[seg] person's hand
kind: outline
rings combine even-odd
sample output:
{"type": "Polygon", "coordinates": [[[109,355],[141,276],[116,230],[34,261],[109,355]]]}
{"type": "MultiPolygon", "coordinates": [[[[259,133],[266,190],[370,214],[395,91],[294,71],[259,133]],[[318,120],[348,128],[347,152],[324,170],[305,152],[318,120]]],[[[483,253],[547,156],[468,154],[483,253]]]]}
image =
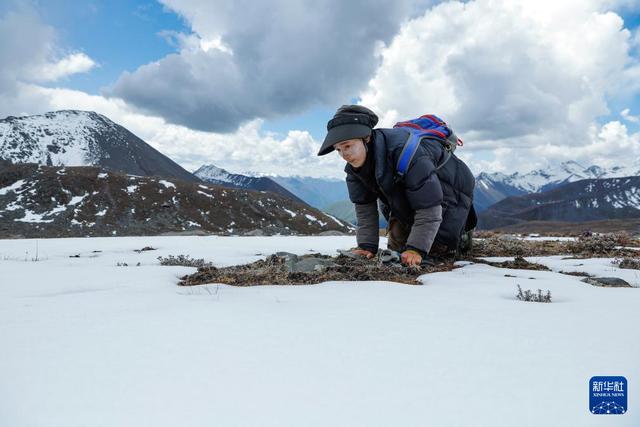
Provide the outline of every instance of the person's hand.
{"type": "Polygon", "coordinates": [[[375,255],[371,252],[370,251],[358,248],[355,248],[351,250],[351,252],[357,255],[365,257],[368,259],[370,259],[374,257],[375,255]]]}
{"type": "Polygon", "coordinates": [[[407,266],[413,266],[420,265],[422,261],[422,256],[417,252],[413,250],[405,250],[401,255],[401,263],[407,266]]]}

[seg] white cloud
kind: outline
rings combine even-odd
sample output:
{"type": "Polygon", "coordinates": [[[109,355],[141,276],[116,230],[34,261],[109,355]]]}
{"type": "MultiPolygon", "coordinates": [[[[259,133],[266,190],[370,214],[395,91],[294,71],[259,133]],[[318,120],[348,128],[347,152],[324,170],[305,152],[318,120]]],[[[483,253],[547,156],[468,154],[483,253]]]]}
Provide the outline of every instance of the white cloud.
{"type": "Polygon", "coordinates": [[[163,33],[181,48],[179,52],[142,66],[132,72],[124,72],[108,93],[112,96],[119,97],[151,114],[162,116],[170,122],[205,131],[233,132],[242,124],[256,118],[270,119],[301,112],[320,105],[339,105],[365,87],[368,80],[378,65],[374,53],[379,41],[389,41],[397,32],[400,25],[412,12],[415,4],[425,4],[430,0],[398,0],[391,5],[385,0],[361,0],[345,2],[341,0],[275,0],[267,2],[246,0],[229,1],[219,0],[160,0],[170,9],[183,16],[192,28],[193,34],[163,33]]]}
{"type": "MultiPolygon", "coordinates": [[[[427,10],[424,15],[407,22],[389,45],[380,50],[381,65],[360,98],[362,103],[380,113],[382,125],[390,126],[399,120],[418,116],[425,113],[435,113],[444,118],[467,143],[461,151],[492,150],[494,160],[484,160],[483,164],[495,170],[524,170],[554,161],[553,155],[565,157],[587,153],[583,146],[587,140],[592,154],[599,153],[599,146],[590,131],[597,117],[608,114],[607,97],[629,90],[629,82],[639,71],[630,55],[631,35],[618,15],[606,10],[606,4],[594,0],[534,1],[477,0],[468,2],[446,2],[427,10]],[[509,152],[495,151],[507,147],[509,152]]],[[[619,160],[626,161],[620,153],[619,160]]]]}
{"type": "Polygon", "coordinates": [[[23,9],[16,11],[10,11],[0,17],[0,96],[16,96],[17,85],[21,78],[35,67],[47,63],[47,55],[51,50],[51,41],[55,35],[53,28],[43,24],[32,9],[23,9]]]}
{"type": "Polygon", "coordinates": [[[188,169],[193,170],[205,163],[212,163],[233,172],[257,172],[265,174],[314,176],[319,177],[343,177],[344,162],[336,156],[316,157],[320,144],[306,131],[292,130],[284,137],[261,130],[263,120],[257,119],[242,125],[234,134],[218,134],[191,130],[182,126],[167,125],[149,140],[165,153],[188,169]]]}
{"type": "MultiPolygon", "coordinates": [[[[74,109],[96,111],[122,125],[189,170],[193,170],[205,163],[213,163],[234,172],[251,171],[284,175],[343,176],[343,162],[335,156],[316,157],[320,144],[312,138],[308,132],[301,130],[292,130],[283,136],[262,131],[262,120],[256,119],[247,122],[233,133],[225,134],[196,131],[183,126],[170,124],[164,119],[156,115],[142,113],[121,99],[92,95],[79,91],[62,88],[45,88],[35,83],[56,81],[75,73],[90,71],[96,64],[87,54],[77,52],[55,59],[62,50],[56,43],[56,30],[43,23],[34,9],[22,8],[0,17],[0,115],[28,115],[63,109],[74,109]]],[[[203,38],[175,33],[166,35],[175,38],[180,45],[184,55],[197,55],[214,51],[227,56],[230,52],[220,40],[213,37],[203,38]]],[[[202,77],[206,80],[208,69],[202,69],[202,77]]],[[[166,102],[176,102],[171,95],[166,102]]]]}
{"type": "Polygon", "coordinates": [[[182,51],[187,51],[196,52],[201,50],[207,52],[212,49],[215,49],[228,54],[233,55],[233,52],[230,47],[224,44],[221,37],[219,36],[209,39],[202,38],[195,33],[187,34],[180,32],[168,30],[160,32],[158,35],[162,37],[171,45],[182,51]]]}
{"type": "Polygon", "coordinates": [[[577,153],[579,159],[583,159],[583,162],[591,161],[591,162],[605,167],[618,166],[628,166],[636,163],[640,157],[640,133],[636,133],[630,134],[626,126],[618,121],[611,121],[600,127],[594,126],[590,127],[590,143],[580,148],[577,153]]]}
{"type": "Polygon", "coordinates": [[[77,73],[86,72],[96,66],[96,62],[84,53],[79,52],[65,53],[64,49],[57,45],[57,37],[55,29],[43,22],[37,12],[26,4],[18,4],[17,9],[9,11],[0,18],[0,97],[10,98],[21,95],[17,91],[21,84],[30,82],[55,81],[67,76],[77,73]]]}
{"type": "Polygon", "coordinates": [[[85,54],[78,51],[77,53],[73,53],[55,62],[49,62],[40,65],[32,71],[32,79],[36,81],[55,81],[68,76],[79,73],[85,73],[91,70],[97,65],[95,61],[85,54]]]}
{"type": "Polygon", "coordinates": [[[315,176],[316,177],[343,177],[344,162],[336,155],[317,157],[316,154],[320,147],[320,142],[314,140],[306,130],[290,130],[285,137],[262,130],[263,121],[259,119],[254,120],[243,125],[234,133],[222,134],[192,130],[183,126],[170,124],[160,117],[142,114],[129,106],[122,100],[87,94],[80,91],[56,88],[45,88],[35,85],[25,85],[20,89],[24,96],[39,104],[41,109],[32,113],[64,109],[77,109],[95,111],[106,116],[120,124],[187,169],[192,171],[205,164],[211,163],[233,172],[257,172],[266,174],[315,176]]]}
{"type": "MultiPolygon", "coordinates": [[[[259,105],[248,115],[236,107],[259,104],[267,93],[278,104],[298,95],[305,97],[330,89],[349,66],[378,53],[371,80],[361,68],[360,83],[347,82],[340,88],[345,103],[359,87],[363,104],[374,108],[381,115],[381,125],[391,126],[395,121],[431,112],[443,116],[467,143],[457,152],[474,171],[526,171],[564,160],[623,166],[639,156],[640,137],[615,120],[600,127],[594,119],[608,111],[607,97],[640,90],[640,66],[631,53],[638,45],[638,31],[633,35],[623,28],[621,19],[596,0],[531,2],[498,0],[443,3],[405,22],[399,34],[387,44],[378,42],[361,51],[355,48],[343,62],[333,63],[332,49],[337,49],[349,32],[316,43],[311,52],[323,52],[319,60],[295,43],[290,50],[278,51],[302,25],[320,25],[324,20],[289,22],[305,16],[306,10],[292,10],[269,23],[285,29],[260,34],[264,9],[256,8],[246,22],[234,17],[246,4],[207,3],[200,0],[165,1],[192,23],[193,34],[165,33],[181,50],[135,71],[136,81],[148,94],[156,85],[164,96],[147,100],[181,108],[181,114],[204,121],[263,115],[271,101],[259,105]],[[239,94],[263,87],[259,74],[278,69],[288,70],[283,74],[270,75],[270,82],[257,98],[236,99],[239,94]],[[299,74],[324,78],[322,85],[293,78],[299,74]],[[158,69],[173,70],[167,81],[159,78],[158,69]],[[253,57],[261,73],[243,62],[253,57]],[[245,51],[259,42],[258,52],[245,51]],[[251,76],[256,85],[243,86],[251,76]],[[329,74],[321,70],[334,67],[329,74]],[[219,98],[210,97],[213,89],[219,98]],[[212,108],[203,112],[203,104],[212,108]]],[[[316,157],[319,143],[305,130],[292,130],[283,136],[264,131],[262,119],[240,120],[241,126],[226,134],[194,130],[159,117],[163,106],[140,110],[118,98],[107,98],[62,88],[43,88],[32,81],[55,81],[73,73],[90,71],[97,64],[83,53],[61,54],[52,28],[42,23],[33,11],[25,9],[0,18],[0,115],[34,114],[59,109],[94,110],[121,124],[191,171],[208,162],[235,172],[251,171],[287,175],[342,176],[343,162],[335,155],[316,157]]],[[[619,114],[631,123],[637,118],[628,108],[619,114]]]]}
{"type": "Polygon", "coordinates": [[[504,146],[487,151],[492,154],[492,160],[478,160],[481,151],[465,152],[461,150],[456,152],[469,166],[475,174],[482,172],[526,172],[538,169],[543,169],[551,165],[572,160],[586,167],[596,165],[606,168],[616,166],[626,167],[633,166],[640,166],[640,132],[630,133],[625,125],[617,121],[611,121],[601,126],[593,124],[588,127],[586,138],[582,139],[580,145],[568,140],[566,144],[561,144],[537,141],[529,146],[510,148],[504,140],[504,146]]]}

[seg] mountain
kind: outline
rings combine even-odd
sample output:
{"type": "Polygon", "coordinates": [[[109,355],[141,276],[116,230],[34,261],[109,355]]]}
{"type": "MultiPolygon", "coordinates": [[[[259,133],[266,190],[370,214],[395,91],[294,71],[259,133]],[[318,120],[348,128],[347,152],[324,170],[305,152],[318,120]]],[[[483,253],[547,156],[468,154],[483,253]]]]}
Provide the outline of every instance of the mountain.
{"type": "Polygon", "coordinates": [[[484,172],[476,177],[476,182],[474,190],[474,206],[477,212],[481,212],[485,210],[490,206],[510,196],[514,196],[528,194],[525,190],[514,185],[510,181],[509,176],[501,173],[495,173],[489,174],[484,172]]]}
{"type": "Polygon", "coordinates": [[[640,161],[628,168],[616,167],[605,169],[595,165],[586,168],[574,161],[568,161],[551,168],[536,170],[523,174],[517,172],[509,175],[501,173],[481,173],[476,178],[476,187],[474,193],[474,203],[478,212],[482,212],[493,204],[508,197],[547,191],[569,183],[587,179],[604,179],[640,175],[640,161]]]}
{"type": "Polygon", "coordinates": [[[136,175],[174,178],[198,183],[199,179],[126,129],[104,116],[94,112],[71,110],[63,110],[35,116],[16,117],[10,116],[0,121],[0,158],[8,159],[15,163],[34,163],[51,166],[98,166],[104,169],[136,175]]]}
{"type": "Polygon", "coordinates": [[[348,199],[341,201],[335,202],[325,207],[324,211],[338,218],[348,222],[352,224],[357,224],[356,216],[354,204],[348,199]]]}
{"type": "Polygon", "coordinates": [[[351,223],[355,223],[355,211],[353,205],[350,201],[344,179],[318,178],[294,176],[289,177],[264,175],[249,172],[244,175],[234,175],[214,166],[208,166],[209,170],[205,172],[201,171],[204,167],[193,173],[208,182],[214,182],[222,185],[226,181],[232,185],[247,186],[250,178],[257,179],[267,179],[311,206],[326,212],[340,219],[351,223]]]}
{"type": "Polygon", "coordinates": [[[333,217],[308,206],[273,193],[225,188],[218,186],[171,179],[136,176],[104,171],[97,167],[50,167],[34,164],[11,164],[3,160],[0,164],[0,237],[55,237],[78,236],[148,235],[172,232],[196,232],[208,234],[242,234],[246,233],[271,234],[315,234],[327,231],[351,232],[352,228],[333,217]]]}
{"type": "Polygon", "coordinates": [[[293,176],[289,177],[275,176],[271,178],[285,188],[312,206],[324,210],[329,206],[337,202],[349,201],[348,193],[345,179],[317,178],[293,176]]]}
{"type": "Polygon", "coordinates": [[[225,170],[214,165],[204,165],[192,173],[197,177],[203,181],[214,184],[226,187],[233,188],[249,189],[261,191],[268,191],[276,193],[301,203],[305,203],[305,201],[289,191],[268,177],[255,177],[239,174],[234,174],[230,173],[225,170]]]}
{"type": "Polygon", "coordinates": [[[565,184],[552,190],[519,196],[511,196],[493,205],[479,215],[479,228],[491,229],[509,226],[530,221],[557,221],[576,222],[636,218],[640,218],[640,175],[622,178],[606,178],[582,180],[565,184]]]}

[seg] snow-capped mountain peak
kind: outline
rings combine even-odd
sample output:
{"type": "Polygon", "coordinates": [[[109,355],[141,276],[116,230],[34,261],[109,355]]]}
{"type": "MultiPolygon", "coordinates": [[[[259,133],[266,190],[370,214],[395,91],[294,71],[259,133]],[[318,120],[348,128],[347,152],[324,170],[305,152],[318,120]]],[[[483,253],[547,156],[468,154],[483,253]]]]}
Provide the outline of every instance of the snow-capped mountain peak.
{"type": "MultiPolygon", "coordinates": [[[[588,168],[585,169],[585,173],[586,172],[591,175],[591,177],[595,178],[599,178],[608,172],[604,168],[594,165],[593,165],[588,168]]],[[[617,167],[613,169],[620,169],[617,167]]]]}
{"type": "Polygon", "coordinates": [[[115,132],[117,125],[105,117],[95,112],[71,110],[63,110],[35,116],[16,117],[10,116],[0,121],[0,157],[21,163],[35,163],[58,166],[87,166],[96,164],[104,154],[104,150],[95,140],[95,134],[115,132]]]}
{"type": "Polygon", "coordinates": [[[518,172],[508,175],[499,172],[491,173],[482,173],[477,176],[477,181],[507,184],[526,192],[536,192],[545,190],[566,183],[586,179],[611,178],[638,175],[640,171],[634,171],[633,168],[614,167],[610,169],[605,169],[599,166],[595,165],[586,168],[574,161],[569,161],[546,169],[541,169],[528,172],[523,174],[518,172]]]}
{"type": "Polygon", "coordinates": [[[208,182],[216,181],[223,182],[233,183],[233,180],[231,174],[225,170],[212,164],[204,165],[192,173],[197,176],[201,179],[208,182]]]}
{"type": "Polygon", "coordinates": [[[568,162],[561,163],[559,168],[569,174],[574,174],[578,175],[584,172],[586,168],[583,166],[574,161],[566,161],[568,162]]]}
{"type": "Polygon", "coordinates": [[[10,116],[0,121],[0,157],[15,163],[34,163],[50,166],[97,166],[110,170],[137,175],[154,175],[177,178],[189,181],[198,181],[195,177],[131,132],[102,115],[91,111],[63,110],[32,116],[16,117],[10,116]]]}
{"type": "Polygon", "coordinates": [[[240,188],[251,189],[261,191],[269,191],[277,193],[296,201],[304,203],[304,201],[269,177],[256,177],[239,174],[230,173],[223,169],[212,164],[202,166],[192,173],[203,181],[218,185],[234,188],[240,188]]]}
{"type": "Polygon", "coordinates": [[[480,212],[489,206],[507,197],[551,190],[562,185],[586,179],[616,178],[640,175],[640,164],[629,167],[614,167],[606,169],[596,165],[586,167],[574,161],[569,161],[543,169],[534,170],[527,173],[516,172],[509,175],[500,172],[490,173],[483,172],[476,177],[475,204],[480,212]]]}

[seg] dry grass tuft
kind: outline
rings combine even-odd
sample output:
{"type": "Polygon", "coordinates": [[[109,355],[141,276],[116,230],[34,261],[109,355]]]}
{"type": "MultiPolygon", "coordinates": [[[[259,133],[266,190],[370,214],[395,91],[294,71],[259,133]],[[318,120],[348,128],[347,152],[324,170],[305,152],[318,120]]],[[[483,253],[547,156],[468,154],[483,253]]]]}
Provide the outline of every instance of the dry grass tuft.
{"type": "Polygon", "coordinates": [[[519,284],[518,287],[518,293],[516,296],[517,299],[523,301],[531,302],[550,303],[551,301],[551,294],[549,290],[547,290],[546,294],[543,294],[541,289],[538,289],[536,294],[530,290],[523,291],[519,284]]]}

